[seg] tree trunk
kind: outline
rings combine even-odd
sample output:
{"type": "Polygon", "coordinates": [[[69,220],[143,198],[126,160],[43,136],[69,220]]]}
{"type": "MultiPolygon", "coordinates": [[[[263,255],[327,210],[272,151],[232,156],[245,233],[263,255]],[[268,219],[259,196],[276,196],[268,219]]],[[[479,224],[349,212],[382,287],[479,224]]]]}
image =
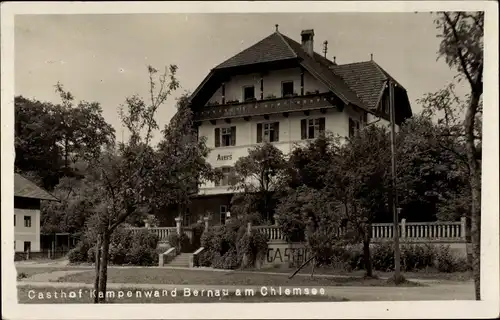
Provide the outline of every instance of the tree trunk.
{"type": "Polygon", "coordinates": [[[99,277],[99,289],[98,293],[99,297],[98,299],[99,303],[104,303],[106,295],[107,273],[107,269],[109,254],[110,233],[107,229],[103,235],[101,259],[99,277]]]}
{"type": "Polygon", "coordinates": [[[475,286],[475,292],[476,300],[480,300],[480,248],[481,204],[481,181],[479,164],[476,158],[476,150],[474,136],[474,124],[481,93],[472,91],[472,93],[470,102],[466,112],[464,123],[466,142],[466,150],[470,175],[470,185],[472,198],[471,211],[471,233],[472,255],[472,267],[475,286]]]}
{"type": "Polygon", "coordinates": [[[100,270],[101,242],[101,237],[102,236],[98,235],[96,244],[95,257],[95,275],[94,290],[95,294],[94,299],[94,303],[99,303],[98,299],[99,285],[99,274],[100,270]]]}
{"type": "Polygon", "coordinates": [[[372,265],[371,261],[370,248],[370,237],[369,233],[365,230],[364,232],[363,245],[363,253],[365,272],[365,276],[368,277],[373,277],[372,265]]]}

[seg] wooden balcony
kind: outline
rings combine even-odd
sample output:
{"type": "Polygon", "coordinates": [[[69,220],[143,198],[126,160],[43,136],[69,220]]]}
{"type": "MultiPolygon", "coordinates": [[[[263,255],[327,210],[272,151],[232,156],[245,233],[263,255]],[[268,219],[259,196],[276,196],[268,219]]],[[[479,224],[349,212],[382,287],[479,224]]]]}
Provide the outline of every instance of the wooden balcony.
{"type": "Polygon", "coordinates": [[[257,100],[219,105],[206,106],[201,110],[195,111],[194,118],[195,121],[201,121],[247,117],[268,115],[272,114],[285,113],[341,107],[341,103],[335,101],[334,96],[330,93],[316,93],[307,95],[271,99],[257,100]]]}

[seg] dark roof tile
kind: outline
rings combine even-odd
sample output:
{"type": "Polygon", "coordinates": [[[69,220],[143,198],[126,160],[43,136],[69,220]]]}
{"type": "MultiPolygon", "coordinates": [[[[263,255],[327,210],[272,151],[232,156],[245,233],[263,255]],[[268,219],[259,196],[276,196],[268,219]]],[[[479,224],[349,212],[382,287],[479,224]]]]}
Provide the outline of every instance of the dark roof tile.
{"type": "Polygon", "coordinates": [[[43,200],[60,201],[52,195],[29,180],[17,173],[14,173],[14,197],[20,197],[38,199],[43,200]]]}
{"type": "Polygon", "coordinates": [[[268,62],[296,58],[297,56],[291,49],[282,39],[279,34],[275,32],[252,46],[244,50],[215,67],[214,69],[219,69],[268,62]]]}

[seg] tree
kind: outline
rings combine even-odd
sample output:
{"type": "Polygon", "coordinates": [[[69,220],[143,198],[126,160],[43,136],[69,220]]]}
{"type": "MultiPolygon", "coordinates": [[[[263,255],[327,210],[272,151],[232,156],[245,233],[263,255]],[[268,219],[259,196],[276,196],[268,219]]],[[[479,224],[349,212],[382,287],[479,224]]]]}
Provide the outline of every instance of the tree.
{"type": "Polygon", "coordinates": [[[483,56],[484,46],[483,42],[484,32],[484,12],[440,12],[435,20],[436,26],[440,33],[437,37],[441,40],[437,58],[443,58],[449,66],[457,71],[459,80],[466,80],[469,85],[470,92],[465,110],[465,118],[463,122],[466,155],[469,169],[469,180],[471,192],[471,234],[473,266],[476,299],[480,301],[480,233],[481,217],[480,213],[481,201],[481,190],[480,161],[477,157],[478,151],[477,142],[475,137],[476,123],[476,117],[481,111],[481,102],[483,91],[483,56]]]}
{"type": "Polygon", "coordinates": [[[363,247],[366,276],[373,276],[370,253],[371,231],[371,225],[378,216],[388,212],[388,206],[391,187],[390,172],[390,137],[385,127],[370,126],[365,128],[342,144],[332,158],[331,170],[326,173],[325,182],[325,192],[332,198],[337,200],[341,210],[342,226],[346,229],[345,236],[355,242],[359,241],[363,243],[363,247]]]}
{"type": "Polygon", "coordinates": [[[399,202],[406,217],[414,221],[418,219],[428,221],[437,218],[441,220],[456,220],[463,216],[470,216],[470,205],[466,204],[470,200],[468,184],[468,172],[464,144],[455,136],[449,134],[449,127],[445,126],[442,121],[434,122],[431,115],[424,113],[406,121],[401,128],[397,138],[398,158],[397,178],[399,202]],[[422,213],[423,208],[428,212],[422,213]]]}
{"type": "Polygon", "coordinates": [[[249,200],[255,202],[262,216],[268,221],[271,221],[271,214],[274,208],[272,201],[273,194],[276,192],[280,184],[281,178],[285,168],[286,162],[283,154],[280,150],[270,143],[265,143],[249,149],[249,154],[245,157],[239,158],[234,167],[235,174],[233,184],[233,189],[237,191],[242,191],[249,200]]]}
{"type": "Polygon", "coordinates": [[[76,173],[75,164],[79,161],[87,161],[100,155],[102,148],[114,144],[114,129],[104,119],[102,115],[102,109],[98,103],[82,101],[75,105],[73,96],[64,90],[62,85],[58,83],[55,88],[62,98],[62,105],[55,105],[50,103],[27,99],[21,96],[15,98],[16,117],[15,121],[16,135],[15,142],[16,154],[15,167],[23,173],[32,172],[41,178],[44,187],[51,190],[58,182],[60,177],[67,176],[72,176],[76,173]]]}

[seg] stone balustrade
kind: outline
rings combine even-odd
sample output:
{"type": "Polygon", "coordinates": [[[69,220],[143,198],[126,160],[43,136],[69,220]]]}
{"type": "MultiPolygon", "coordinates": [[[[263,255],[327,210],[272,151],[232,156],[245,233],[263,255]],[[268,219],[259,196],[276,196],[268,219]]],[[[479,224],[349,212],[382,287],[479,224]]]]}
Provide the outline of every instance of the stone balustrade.
{"type": "MultiPolygon", "coordinates": [[[[466,225],[465,218],[462,218],[460,222],[413,222],[409,223],[404,219],[400,222],[398,231],[401,239],[409,241],[428,241],[432,240],[447,241],[466,241],[466,225]]],[[[394,228],[392,223],[374,223],[372,226],[372,239],[375,241],[389,240],[393,238],[393,232],[394,228]]],[[[263,233],[268,237],[269,241],[285,241],[285,238],[278,226],[254,226],[253,228],[263,233]]]]}
{"type": "MultiPolygon", "coordinates": [[[[402,241],[430,241],[434,240],[439,241],[466,241],[466,222],[464,217],[460,222],[407,222],[404,218],[399,225],[399,235],[402,241]]],[[[381,241],[393,239],[393,223],[376,223],[372,225],[372,237],[373,241],[381,241]]],[[[278,242],[281,241],[286,241],[285,237],[278,226],[274,225],[270,226],[252,226],[251,228],[260,232],[266,235],[270,241],[278,242]]],[[[158,235],[160,242],[165,242],[170,234],[174,233],[178,233],[180,226],[175,227],[149,227],[148,230],[158,235]]],[[[183,228],[182,229],[191,240],[194,231],[188,228],[183,228]]],[[[131,228],[134,232],[145,228],[131,228]]]]}

